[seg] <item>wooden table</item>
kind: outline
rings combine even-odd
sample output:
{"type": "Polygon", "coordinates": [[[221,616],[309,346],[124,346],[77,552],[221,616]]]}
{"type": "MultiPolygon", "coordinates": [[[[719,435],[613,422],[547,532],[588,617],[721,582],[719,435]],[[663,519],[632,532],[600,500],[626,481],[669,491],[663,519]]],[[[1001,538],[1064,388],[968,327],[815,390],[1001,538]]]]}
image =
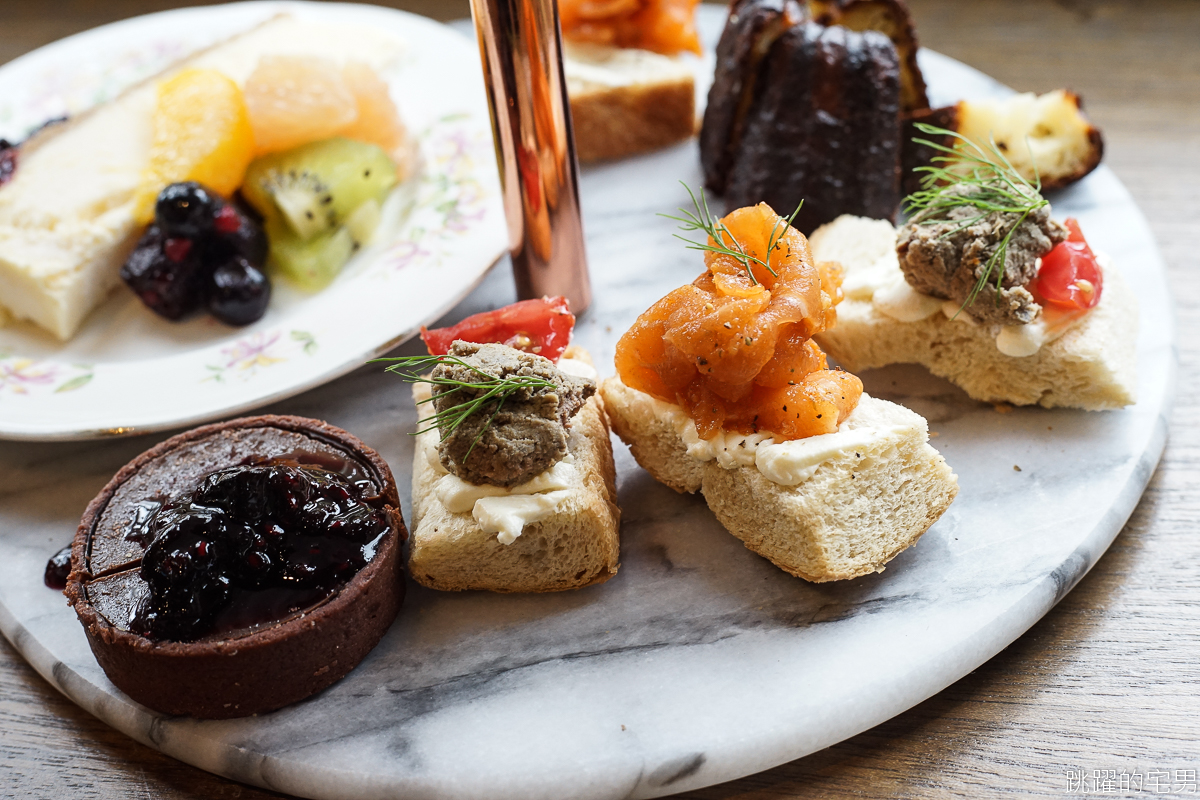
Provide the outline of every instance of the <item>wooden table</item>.
{"type": "MultiPolygon", "coordinates": [[[[998,795],[1060,797],[1069,793],[1068,775],[1141,775],[1143,794],[1151,794],[1151,775],[1174,796],[1200,794],[1200,478],[1200,83],[1200,4],[1186,0],[1105,2],[1010,0],[910,0],[924,44],[972,65],[1021,90],[1043,91],[1066,85],[1086,97],[1088,113],[1106,134],[1106,160],[1146,212],[1166,259],[1177,303],[1181,366],[1178,396],[1165,457],[1129,523],[1091,573],[1047,616],[999,656],[943,692],[891,721],[829,749],[754,776],[682,796],[696,799],[993,797],[998,795]]],[[[0,638],[0,797],[267,798],[275,795],[209,775],[141,746],[88,715],[53,690],[0,638]]],[[[0,5],[0,63],[80,29],[183,3],[147,0],[1,0],[0,5]]],[[[466,0],[401,0],[394,5],[446,20],[467,14],[466,0]]]]}

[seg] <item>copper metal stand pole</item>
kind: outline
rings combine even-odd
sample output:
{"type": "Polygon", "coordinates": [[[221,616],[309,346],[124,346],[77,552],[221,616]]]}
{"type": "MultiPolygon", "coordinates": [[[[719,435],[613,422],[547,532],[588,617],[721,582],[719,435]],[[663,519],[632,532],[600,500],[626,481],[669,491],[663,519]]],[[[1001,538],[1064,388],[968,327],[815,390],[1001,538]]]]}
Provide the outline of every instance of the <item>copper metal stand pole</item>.
{"type": "Polygon", "coordinates": [[[559,24],[556,0],[472,0],[472,12],[479,42],[503,190],[517,294],[522,299],[546,295],[567,297],[574,313],[579,314],[590,305],[591,295],[577,186],[577,165],[562,60],[559,24]]]}

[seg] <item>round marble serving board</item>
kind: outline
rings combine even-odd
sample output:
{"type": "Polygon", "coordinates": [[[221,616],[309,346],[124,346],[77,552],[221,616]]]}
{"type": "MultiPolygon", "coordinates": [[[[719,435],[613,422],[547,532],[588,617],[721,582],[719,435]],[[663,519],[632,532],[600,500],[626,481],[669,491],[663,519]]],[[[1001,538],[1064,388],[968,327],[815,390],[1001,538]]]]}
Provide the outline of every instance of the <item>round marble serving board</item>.
{"type": "MultiPolygon", "coordinates": [[[[805,755],[882,722],[951,684],[1008,645],[1065,595],[1105,551],[1132,511],[1163,450],[1176,368],[1172,314],[1162,263],[1144,218],[1111,172],[1102,167],[1078,185],[1051,198],[1059,215],[1078,215],[1093,244],[1109,252],[1140,298],[1138,405],[1107,414],[1024,408],[1001,414],[918,368],[899,367],[863,374],[868,391],[922,412],[938,436],[932,441],[959,474],[960,497],[920,543],[891,562],[884,574],[819,586],[790,577],[751,553],[719,526],[700,498],[679,496],[651,479],[616,445],[622,524],[622,571],[608,583],[571,593],[528,596],[435,593],[413,585],[397,622],[378,648],[343,681],[311,700],[259,718],[207,722],[164,717],[132,703],[106,680],[64,598],[40,584],[45,559],[69,540],[85,504],[122,464],[163,437],[67,444],[0,443],[0,629],[47,680],[86,709],[129,735],[188,763],[251,784],[310,798],[611,798],[660,796],[732,779],[805,755]]],[[[700,272],[699,258],[671,237],[673,223],[658,216],[687,200],[679,181],[701,183],[695,142],[650,156],[585,170],[581,185],[596,301],[578,327],[578,339],[609,372],[616,338],[652,301],[700,272]]],[[[415,415],[406,386],[371,366],[268,410],[322,417],[363,437],[389,460],[402,487],[408,486],[415,415]]],[[[959,63],[926,51],[921,59],[937,102],[1008,91],[959,63]]],[[[513,300],[511,279],[497,269],[448,319],[513,300]]],[[[707,12],[702,19],[712,42],[722,20],[707,12]]]]}

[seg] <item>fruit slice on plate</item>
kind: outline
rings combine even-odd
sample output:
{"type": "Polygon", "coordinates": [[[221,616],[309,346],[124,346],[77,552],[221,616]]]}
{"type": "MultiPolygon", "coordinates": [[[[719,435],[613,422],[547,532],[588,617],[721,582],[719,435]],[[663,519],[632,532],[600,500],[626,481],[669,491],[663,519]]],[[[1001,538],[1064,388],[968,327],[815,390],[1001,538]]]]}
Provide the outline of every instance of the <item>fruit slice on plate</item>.
{"type": "Polygon", "coordinates": [[[379,209],[386,195],[397,181],[396,166],[380,146],[338,137],[259,158],[250,165],[242,191],[248,202],[265,217],[272,262],[305,289],[317,289],[331,281],[356,247],[366,242],[379,221],[379,209]]]}
{"type": "Polygon", "coordinates": [[[287,150],[310,142],[330,138],[358,119],[358,106],[355,96],[346,85],[336,64],[326,59],[278,55],[262,57],[245,84],[245,96],[258,154],[287,150]]]}
{"type": "Polygon", "coordinates": [[[342,69],[342,77],[347,88],[354,97],[357,109],[357,119],[338,134],[344,137],[378,145],[394,157],[407,139],[407,133],[390,95],[388,86],[369,65],[357,62],[350,62],[342,69]]]}
{"type": "Polygon", "coordinates": [[[355,242],[349,231],[343,227],[317,236],[307,241],[301,239],[284,223],[268,219],[266,229],[270,244],[270,257],[272,265],[302,288],[313,292],[329,284],[336,276],[355,250],[355,242]]]}
{"type": "Polygon", "coordinates": [[[160,84],[154,117],[150,161],[143,179],[136,213],[141,224],[148,223],[153,216],[155,198],[164,187],[175,182],[194,181],[203,184],[219,194],[229,196],[240,186],[254,153],[254,137],[243,96],[236,83],[221,73],[211,69],[187,69],[160,84]]]}

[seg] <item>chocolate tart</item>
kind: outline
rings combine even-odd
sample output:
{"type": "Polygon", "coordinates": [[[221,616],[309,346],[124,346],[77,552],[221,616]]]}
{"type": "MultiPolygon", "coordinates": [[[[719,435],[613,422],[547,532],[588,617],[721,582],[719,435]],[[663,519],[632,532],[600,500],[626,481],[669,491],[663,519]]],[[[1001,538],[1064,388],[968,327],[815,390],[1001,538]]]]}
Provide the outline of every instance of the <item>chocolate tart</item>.
{"type": "Polygon", "coordinates": [[[273,710],[313,695],[342,678],[380,641],[399,611],[404,592],[401,544],[407,537],[394,478],[379,454],[345,431],[317,420],[286,416],[258,416],[201,427],[162,442],[122,468],[86,509],[73,542],[71,573],[64,591],[83,625],[93,653],[113,684],[139,703],[162,713],[213,719],[239,717],[273,710]],[[385,518],[387,528],[373,544],[373,554],[352,578],[332,590],[269,589],[236,591],[210,632],[193,641],[153,640],[131,630],[135,611],[151,592],[141,573],[141,558],[149,544],[145,523],[163,503],[193,491],[204,477],[218,470],[282,458],[349,475],[367,503],[385,518]]]}

